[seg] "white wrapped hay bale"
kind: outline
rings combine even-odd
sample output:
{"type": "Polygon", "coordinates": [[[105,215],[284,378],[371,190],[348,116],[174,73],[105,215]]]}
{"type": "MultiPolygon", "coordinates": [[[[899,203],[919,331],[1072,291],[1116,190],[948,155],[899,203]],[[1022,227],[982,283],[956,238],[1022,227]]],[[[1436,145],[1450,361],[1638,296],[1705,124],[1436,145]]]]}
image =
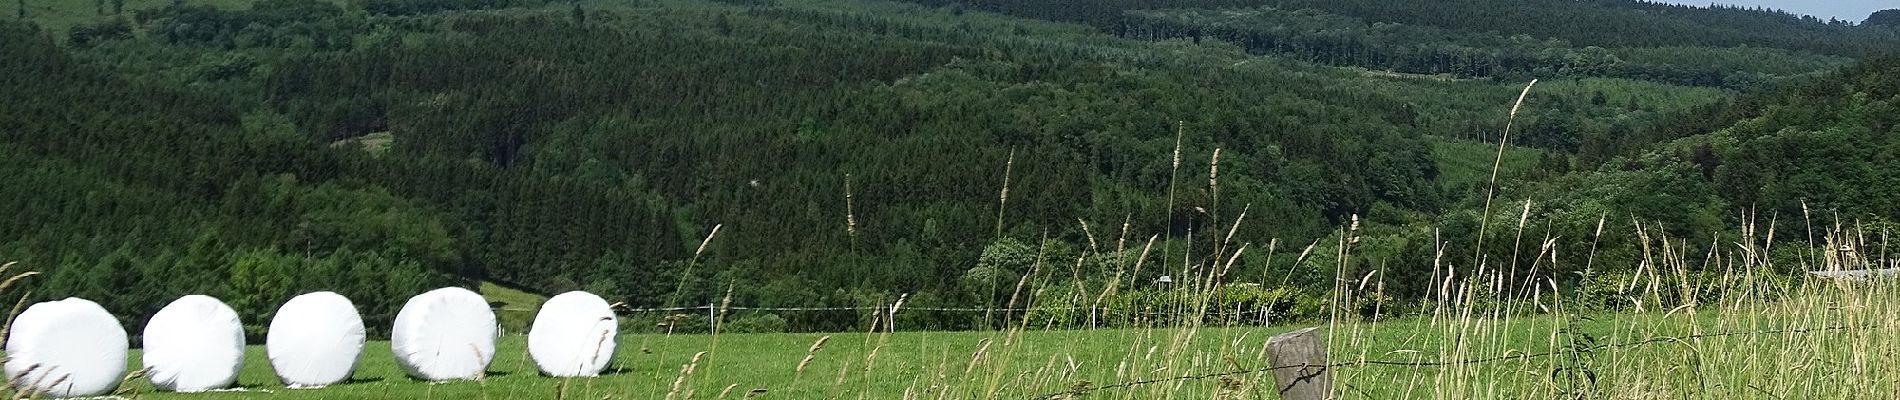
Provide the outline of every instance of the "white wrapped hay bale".
{"type": "Polygon", "coordinates": [[[282,382],[293,388],[326,386],[344,381],[350,377],[362,351],[366,335],[361,317],[350,300],[338,294],[326,291],[303,294],[291,299],[279,309],[271,323],[266,340],[266,346],[273,368],[282,382]]]}
{"type": "Polygon", "coordinates": [[[235,382],[243,361],[246,342],[241,322],[236,312],[224,303],[212,297],[201,295],[188,295],[173,301],[154,315],[144,328],[142,362],[153,385],[160,390],[183,392],[200,392],[228,387],[235,382]]]}
{"type": "Polygon", "coordinates": [[[398,362],[410,376],[429,381],[439,381],[459,379],[479,379],[494,356],[497,331],[495,316],[484,299],[474,292],[458,287],[449,287],[426,292],[409,299],[394,320],[391,340],[392,350],[398,362]]]}
{"type": "Polygon", "coordinates": [[[597,376],[610,362],[616,346],[617,318],[607,302],[595,294],[579,291],[574,291],[557,295],[543,303],[534,320],[528,335],[528,349],[535,363],[544,374],[556,377],[597,376]]]}
{"type": "Polygon", "coordinates": [[[118,387],[125,374],[128,345],[126,332],[115,317],[93,301],[77,298],[34,304],[18,315],[12,325],[5,349],[7,358],[4,369],[12,387],[24,393],[31,392],[53,397],[97,396],[109,393],[118,387]]]}

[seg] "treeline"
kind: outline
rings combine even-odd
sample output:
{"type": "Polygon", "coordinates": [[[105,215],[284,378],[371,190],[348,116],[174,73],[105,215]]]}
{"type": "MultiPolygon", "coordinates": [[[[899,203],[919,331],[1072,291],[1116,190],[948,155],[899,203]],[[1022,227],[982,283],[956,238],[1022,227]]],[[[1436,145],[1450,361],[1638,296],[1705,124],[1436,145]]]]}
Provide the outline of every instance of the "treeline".
{"type": "Polygon", "coordinates": [[[968,9],[991,12],[1027,18],[1084,23],[1101,27],[1110,26],[1121,19],[1124,12],[1131,10],[1143,10],[1189,8],[1211,9],[1249,7],[1260,5],[1261,0],[1064,0],[1042,1],[988,0],[895,0],[935,7],[945,7],[957,10],[968,9]]]}
{"type": "Polygon", "coordinates": [[[496,9],[545,4],[545,0],[353,0],[365,11],[373,14],[384,15],[416,15],[459,10],[477,10],[496,9]]]}
{"type": "Polygon", "coordinates": [[[1673,84],[1741,89],[1757,86],[1779,76],[1823,70],[1845,61],[1835,58],[1793,54],[1767,49],[1676,48],[1668,52],[1578,47],[1565,41],[1520,35],[1507,36],[1490,32],[1454,31],[1426,25],[1375,23],[1309,9],[1294,11],[1263,7],[1243,10],[1199,10],[1131,11],[1115,28],[1116,35],[1146,40],[1214,38],[1239,45],[1252,53],[1289,56],[1321,63],[1418,74],[1446,74],[1458,77],[1527,81],[1530,77],[1609,77],[1655,81],[1673,84]]]}
{"type": "MultiPolygon", "coordinates": [[[[244,10],[227,10],[211,6],[179,4],[160,8],[135,10],[133,19],[149,35],[169,43],[203,45],[226,48],[253,47],[293,48],[298,47],[322,50],[346,49],[352,46],[355,34],[361,30],[363,22],[360,18],[346,18],[343,9],[331,3],[312,0],[260,0],[244,10]]],[[[73,36],[77,44],[81,36],[76,30],[73,36]]],[[[88,39],[83,42],[95,42],[99,39],[88,39]]]]}
{"type": "Polygon", "coordinates": [[[1263,4],[1286,10],[1312,9],[1379,22],[1430,26],[1459,31],[1488,32],[1563,40],[1579,46],[1616,47],[1767,47],[1845,57],[1863,57],[1888,53],[1900,44],[1900,31],[1885,27],[1855,26],[1838,21],[1822,21],[1785,12],[1727,6],[1698,6],[1654,3],[1637,0],[1546,0],[1524,1],[1490,0],[1455,0],[1420,2],[1395,2],[1376,0],[1262,0],[1263,4]]]}
{"type": "Polygon", "coordinates": [[[1126,12],[1138,10],[1241,9],[1268,6],[1284,10],[1311,9],[1373,22],[1425,26],[1464,32],[1494,33],[1505,37],[1522,34],[1541,39],[1562,40],[1579,46],[1614,47],[1767,47],[1845,57],[1863,57],[1891,52],[1900,42],[1900,31],[1876,24],[1857,26],[1841,21],[1826,21],[1779,11],[1728,6],[1693,6],[1647,2],[1639,0],[1538,0],[1534,1],[1464,0],[1395,2],[1382,0],[1082,0],[1031,2],[1000,0],[900,0],[929,6],[962,7],[1023,17],[1088,23],[1108,32],[1123,32],[1126,12]]]}
{"type": "Polygon", "coordinates": [[[1153,40],[1214,38],[1234,43],[1258,54],[1288,55],[1310,61],[1412,73],[1523,80],[1530,76],[1589,76],[1640,79],[1677,84],[1733,88],[1752,87],[1778,77],[1820,71],[1840,65],[1845,59],[1883,54],[1900,47],[1900,30],[1879,26],[1857,26],[1838,21],[1823,21],[1776,11],[1725,6],[1695,7],[1624,0],[1502,2],[1497,0],[1466,0],[1426,2],[1263,0],[1209,1],[1157,1],[1082,0],[1050,2],[913,0],[919,4],[960,9],[964,7],[1031,18],[1083,22],[1119,36],[1153,40]]]}

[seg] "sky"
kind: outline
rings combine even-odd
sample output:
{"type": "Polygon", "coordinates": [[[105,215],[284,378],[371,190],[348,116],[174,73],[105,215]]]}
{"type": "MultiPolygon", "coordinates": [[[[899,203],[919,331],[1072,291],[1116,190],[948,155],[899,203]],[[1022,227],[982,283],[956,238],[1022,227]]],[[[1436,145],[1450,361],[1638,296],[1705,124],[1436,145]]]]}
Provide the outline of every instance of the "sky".
{"type": "Polygon", "coordinates": [[[1859,23],[1876,10],[1900,8],[1900,1],[1892,0],[1685,0],[1650,0],[1658,2],[1702,6],[1707,6],[1713,3],[1736,5],[1752,8],[1758,6],[1774,9],[1780,9],[1791,13],[1813,15],[1823,20],[1831,17],[1859,23]]]}

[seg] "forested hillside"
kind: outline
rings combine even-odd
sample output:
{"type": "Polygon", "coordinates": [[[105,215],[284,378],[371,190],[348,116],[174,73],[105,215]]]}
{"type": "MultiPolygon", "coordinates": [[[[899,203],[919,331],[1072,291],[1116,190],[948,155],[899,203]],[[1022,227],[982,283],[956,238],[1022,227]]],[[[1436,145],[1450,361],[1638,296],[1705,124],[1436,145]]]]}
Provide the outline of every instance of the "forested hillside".
{"type": "MultiPolygon", "coordinates": [[[[1688,204],[1664,208],[1654,207],[1662,204],[1630,204],[1625,208],[1656,220],[1689,222],[1695,218],[1680,218],[1684,206],[1709,209],[1713,213],[1735,214],[1742,209],[1764,220],[1775,218],[1801,226],[1793,231],[1806,231],[1808,225],[1861,224],[1872,232],[1887,228],[1900,211],[1889,199],[1900,186],[1900,171],[1895,171],[1896,126],[1900,121],[1900,59],[1888,57],[1865,61],[1824,77],[1791,84],[1775,90],[1749,96],[1733,109],[1708,117],[1716,129],[1659,145],[1644,154],[1579,178],[1589,180],[1621,175],[1679,176],[1683,183],[1664,193],[1695,193],[1688,204]]],[[[1882,249],[1886,244],[1869,244],[1882,249]]],[[[1576,196],[1552,196],[1568,199],[1576,196]]]]}
{"type": "MultiPolygon", "coordinates": [[[[1198,1],[923,4],[866,0],[796,2],[664,0],[188,1],[128,5],[38,4],[26,20],[0,23],[0,201],[0,257],[47,273],[33,296],[96,298],[134,327],[168,299],[191,293],[220,294],[259,326],[282,300],[306,290],[337,290],[358,301],[373,327],[385,326],[402,299],[432,286],[493,281],[545,294],[585,289],[637,308],[731,300],[755,306],[863,306],[899,298],[919,307],[997,305],[1013,298],[1007,287],[1051,263],[1079,288],[1152,280],[1168,271],[1114,276],[1144,238],[1158,237],[1154,255],[1195,259],[1214,234],[1287,253],[1363,222],[1368,250],[1358,269],[1409,277],[1433,264],[1434,240],[1469,243],[1482,216],[1505,119],[1526,80],[1543,78],[1515,119],[1497,197],[1552,202],[1550,231],[1587,230],[1597,219],[1663,221],[1674,234],[1707,237],[1738,225],[1738,207],[1785,213],[1807,207],[1870,220],[1900,213],[1873,200],[1898,189],[1882,164],[1893,116],[1892,59],[1862,60],[1898,41],[1892,28],[1809,21],[1773,13],[1594,2],[1539,2],[1505,13],[1493,1],[1444,2],[1470,18],[1417,20],[1350,2],[1198,1]],[[1593,37],[1523,15],[1555,12],[1632,29],[1593,37]]],[[[1235,274],[1291,297],[1333,279],[1304,260],[1263,250],[1237,258],[1235,274]]],[[[754,315],[761,329],[832,330],[857,326],[855,313],[754,315]]],[[[967,315],[916,313],[910,327],[959,329],[989,323],[967,315]]],[[[1605,245],[1611,260],[1635,244],[1605,245]]]]}
{"type": "Polygon", "coordinates": [[[10,21],[0,29],[0,85],[8,94],[0,107],[1,197],[7,204],[0,253],[46,273],[37,294],[48,297],[80,296],[97,300],[121,315],[130,326],[143,326],[143,318],[181,294],[210,293],[232,298],[232,306],[247,315],[266,315],[285,299],[304,290],[329,288],[356,298],[369,321],[387,322],[408,293],[453,282],[449,277],[465,273],[444,215],[422,203],[393,195],[382,188],[342,177],[354,154],[331,151],[300,135],[245,116],[219,99],[157,84],[130,81],[77,63],[43,33],[10,21]]]}
{"type": "Polygon", "coordinates": [[[1618,77],[1690,85],[1748,88],[1776,78],[1831,69],[1852,58],[1889,53],[1900,46],[1900,31],[1879,25],[1859,26],[1778,12],[1730,7],[1695,7],[1628,0],[1561,1],[1555,0],[1521,1],[1469,0],[1396,2],[1375,0],[1266,0],[1184,1],[1176,0],[1048,2],[912,0],[921,4],[984,9],[1016,15],[1086,22],[1121,37],[1153,39],[1217,39],[1238,44],[1252,53],[1282,55],[1323,63],[1411,73],[1527,80],[1531,77],[1576,76],[1618,77]]]}
{"type": "MultiPolygon", "coordinates": [[[[1258,54],[1284,55],[1323,63],[1411,73],[1527,80],[1532,77],[1612,77],[1655,81],[1676,84],[1747,89],[1779,78],[1825,70],[1846,62],[1850,59],[1798,50],[1803,46],[1775,47],[1712,47],[1689,41],[1656,43],[1650,46],[1597,47],[1552,37],[1484,30],[1463,30],[1416,23],[1394,23],[1387,19],[1362,19],[1308,9],[1262,7],[1253,9],[1135,11],[1116,27],[1122,36],[1149,38],[1211,38],[1232,42],[1258,54]]],[[[1859,28],[1839,28],[1859,33],[1859,28]]]]}

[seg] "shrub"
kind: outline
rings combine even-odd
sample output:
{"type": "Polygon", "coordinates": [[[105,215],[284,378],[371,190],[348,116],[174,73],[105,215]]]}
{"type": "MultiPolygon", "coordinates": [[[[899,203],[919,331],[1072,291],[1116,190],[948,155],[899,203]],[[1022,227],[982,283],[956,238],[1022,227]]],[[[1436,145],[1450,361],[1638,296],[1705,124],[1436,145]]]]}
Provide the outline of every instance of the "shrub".
{"type": "Polygon", "coordinates": [[[132,38],[132,30],[129,22],[121,17],[106,20],[91,24],[76,25],[69,30],[69,43],[76,47],[88,47],[110,41],[127,39],[132,38]]]}

